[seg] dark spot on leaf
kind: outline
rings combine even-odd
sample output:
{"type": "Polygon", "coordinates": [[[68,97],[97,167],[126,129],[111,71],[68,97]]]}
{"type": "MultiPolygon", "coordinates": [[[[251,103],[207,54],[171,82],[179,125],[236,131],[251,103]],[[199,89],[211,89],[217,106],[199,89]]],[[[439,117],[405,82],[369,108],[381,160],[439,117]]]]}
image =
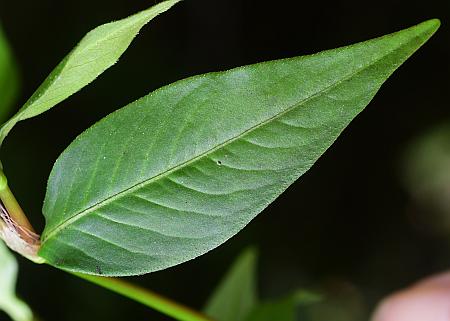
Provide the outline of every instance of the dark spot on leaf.
{"type": "Polygon", "coordinates": [[[222,163],[219,159],[217,162],[218,165],[222,165],[222,163]]]}
{"type": "Polygon", "coordinates": [[[101,270],[100,266],[96,265],[96,271],[99,275],[103,274],[102,270],[101,270]]]}

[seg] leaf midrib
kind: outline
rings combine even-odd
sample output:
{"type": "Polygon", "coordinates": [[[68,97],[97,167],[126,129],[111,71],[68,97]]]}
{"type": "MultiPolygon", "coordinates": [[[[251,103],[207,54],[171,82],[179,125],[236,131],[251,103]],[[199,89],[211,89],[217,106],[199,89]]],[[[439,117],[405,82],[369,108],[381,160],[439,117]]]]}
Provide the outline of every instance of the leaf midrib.
{"type": "Polygon", "coordinates": [[[406,41],[398,46],[363,66],[343,77],[339,80],[322,89],[301,101],[289,107],[277,114],[260,123],[253,126],[239,134],[208,150],[196,156],[147,179],[137,183],[130,187],[112,195],[103,200],[92,205],[80,212],[75,214],[55,227],[43,236],[41,246],[44,246],[45,242],[74,222],[104,206],[143,187],[169,175],[174,172],[187,166],[199,160],[229,144],[262,127],[276,119],[281,117],[293,110],[307,103],[318,96],[336,87],[373,65],[374,65],[384,58],[390,55],[410,42],[406,41]]]}

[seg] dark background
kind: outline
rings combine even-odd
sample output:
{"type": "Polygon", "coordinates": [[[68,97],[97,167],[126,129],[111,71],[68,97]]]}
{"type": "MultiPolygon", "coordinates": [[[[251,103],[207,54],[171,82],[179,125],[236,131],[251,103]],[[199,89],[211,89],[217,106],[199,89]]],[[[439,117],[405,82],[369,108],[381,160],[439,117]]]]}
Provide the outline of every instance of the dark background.
{"type": "MultiPolygon", "coordinates": [[[[119,62],[91,85],[42,116],[19,123],[8,137],[0,155],[12,189],[35,225],[42,229],[44,223],[41,211],[47,177],[56,158],[80,132],[109,113],[165,84],[193,75],[273,59],[308,54],[368,39],[405,28],[430,18],[440,18],[443,24],[437,34],[393,75],[363,113],[355,119],[332,147],[323,155],[312,169],[293,185],[239,234],[224,245],[197,259],[167,270],[135,278],[133,281],[199,309],[235,256],[247,245],[256,245],[260,251],[260,288],[263,299],[277,297],[297,288],[314,289],[326,294],[326,306],[311,314],[313,320],[325,321],[323,311],[331,311],[327,320],[365,320],[377,301],[387,294],[420,278],[450,267],[449,240],[444,233],[435,233],[415,219],[419,207],[403,182],[404,152],[409,143],[429,129],[450,120],[449,98],[450,82],[450,0],[410,1],[281,1],[271,2],[244,0],[186,0],[146,26],[119,62]]],[[[126,16],[153,5],[155,1],[82,0],[72,1],[51,0],[21,1],[0,0],[0,18],[20,64],[23,81],[22,94],[18,106],[28,98],[51,70],[87,31],[100,24],[126,16]]],[[[47,266],[37,266],[20,258],[19,292],[44,321],[61,320],[169,320],[162,315],[47,266]]]]}

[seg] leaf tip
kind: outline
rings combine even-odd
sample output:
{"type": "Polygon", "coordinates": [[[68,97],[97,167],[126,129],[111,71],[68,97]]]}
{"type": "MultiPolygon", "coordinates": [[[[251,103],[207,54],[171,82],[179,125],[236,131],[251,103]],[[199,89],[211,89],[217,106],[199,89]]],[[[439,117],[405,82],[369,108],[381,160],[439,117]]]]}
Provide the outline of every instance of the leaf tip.
{"type": "Polygon", "coordinates": [[[432,19],[431,19],[424,22],[431,30],[432,28],[434,32],[435,31],[440,27],[441,23],[440,19],[436,18],[432,19]]]}
{"type": "Polygon", "coordinates": [[[419,29],[428,34],[429,34],[429,36],[433,35],[439,28],[441,24],[441,22],[439,19],[435,18],[433,19],[427,20],[423,22],[418,25],[419,29]]]}
{"type": "Polygon", "coordinates": [[[245,257],[248,261],[252,262],[252,264],[255,264],[258,259],[259,255],[259,250],[256,246],[252,245],[247,247],[242,251],[241,256],[241,257],[245,257]]]}

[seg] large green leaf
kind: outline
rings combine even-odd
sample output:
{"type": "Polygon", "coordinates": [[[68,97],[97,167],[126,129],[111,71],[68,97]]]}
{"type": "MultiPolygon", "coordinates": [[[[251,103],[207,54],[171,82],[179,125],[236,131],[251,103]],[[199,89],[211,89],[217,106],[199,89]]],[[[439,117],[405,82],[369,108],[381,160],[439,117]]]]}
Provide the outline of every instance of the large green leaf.
{"type": "Polygon", "coordinates": [[[33,320],[33,315],[30,309],[23,301],[16,297],[15,291],[18,267],[15,259],[0,239],[0,310],[4,311],[15,321],[29,321],[33,320]]]}
{"type": "Polygon", "coordinates": [[[248,249],[241,254],[236,260],[209,300],[204,310],[206,314],[216,321],[244,321],[246,319],[257,303],[256,276],[256,267],[257,255],[255,249],[248,249]]]}
{"type": "Polygon", "coordinates": [[[89,32],[79,43],[56,67],[32,96],[12,119],[7,122],[0,130],[0,144],[15,124],[19,121],[41,114],[78,91],[91,82],[107,69],[116,63],[119,58],[124,52],[142,27],[159,14],[164,12],[181,0],[167,0],[139,13],[124,19],[102,25],[89,32]]]}
{"type": "Polygon", "coordinates": [[[388,76],[428,39],[438,28],[439,20],[430,20],[409,29],[369,41],[309,56],[269,62],[243,67],[220,73],[212,73],[183,80],[162,88],[110,115],[81,134],[62,154],[56,162],[50,176],[43,211],[47,221],[39,254],[49,263],[66,270],[105,275],[126,275],[141,274],[166,268],[196,257],[220,245],[239,231],[310,167],[333,142],[354,117],[368,104],[388,76]]]}
{"type": "Polygon", "coordinates": [[[18,74],[15,62],[12,56],[10,48],[1,28],[0,26],[0,122],[5,121],[9,113],[18,92],[18,74]]]}

